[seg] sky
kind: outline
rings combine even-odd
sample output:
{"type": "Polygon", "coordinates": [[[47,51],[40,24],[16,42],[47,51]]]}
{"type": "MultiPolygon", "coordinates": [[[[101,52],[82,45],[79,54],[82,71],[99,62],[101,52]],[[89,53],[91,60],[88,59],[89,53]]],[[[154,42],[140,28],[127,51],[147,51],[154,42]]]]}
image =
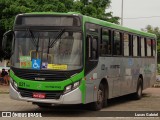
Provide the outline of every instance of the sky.
{"type": "MultiPolygon", "coordinates": [[[[160,0],[123,0],[123,26],[135,29],[140,30],[148,25],[150,25],[154,27],[160,27],[160,0]],[[133,19],[128,19],[131,18],[133,19]],[[156,16],[158,17],[155,17],[156,16]]],[[[111,11],[112,13],[113,11],[113,16],[116,16],[121,17],[122,0],[111,0],[111,5],[109,9],[107,9],[107,12],[111,11]]],[[[121,21],[120,22],[121,24],[121,21]]]]}

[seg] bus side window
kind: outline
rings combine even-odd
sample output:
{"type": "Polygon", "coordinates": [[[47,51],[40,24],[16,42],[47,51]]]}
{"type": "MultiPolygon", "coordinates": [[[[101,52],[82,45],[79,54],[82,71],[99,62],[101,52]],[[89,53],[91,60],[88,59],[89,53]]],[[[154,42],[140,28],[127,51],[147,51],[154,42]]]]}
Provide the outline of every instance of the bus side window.
{"type": "Polygon", "coordinates": [[[138,37],[137,36],[133,36],[133,56],[138,56],[138,37]]]}
{"type": "Polygon", "coordinates": [[[92,52],[91,53],[92,59],[97,59],[98,57],[98,46],[97,41],[98,43],[97,38],[93,38],[92,41],[92,52]]]}
{"type": "Polygon", "coordinates": [[[154,38],[152,41],[153,52],[153,56],[157,55],[156,54],[156,42],[154,38]]]}
{"type": "Polygon", "coordinates": [[[113,55],[121,55],[121,33],[117,31],[114,31],[114,39],[113,44],[114,50],[113,51],[113,55]]]}
{"type": "Polygon", "coordinates": [[[100,47],[100,54],[104,56],[107,55],[111,55],[111,31],[105,28],[103,28],[102,31],[102,38],[100,39],[102,39],[100,47]]]}
{"type": "Polygon", "coordinates": [[[87,56],[89,57],[86,57],[90,60],[94,60],[98,58],[98,38],[97,40],[98,37],[87,36],[87,56]]]}
{"type": "Polygon", "coordinates": [[[129,34],[125,33],[124,34],[123,38],[124,52],[124,56],[129,56],[129,48],[130,46],[129,41],[130,43],[129,38],[129,34]]]}
{"type": "Polygon", "coordinates": [[[147,54],[147,56],[149,56],[150,58],[151,54],[151,39],[147,38],[146,41],[147,54]]]}
{"type": "Polygon", "coordinates": [[[141,41],[141,56],[144,57],[145,55],[145,40],[142,36],[141,41]]]}

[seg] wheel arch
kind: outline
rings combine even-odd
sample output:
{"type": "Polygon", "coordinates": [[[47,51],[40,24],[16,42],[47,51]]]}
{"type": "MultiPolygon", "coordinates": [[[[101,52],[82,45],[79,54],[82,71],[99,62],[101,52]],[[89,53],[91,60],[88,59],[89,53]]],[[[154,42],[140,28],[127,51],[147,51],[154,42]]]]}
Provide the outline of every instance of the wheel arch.
{"type": "Polygon", "coordinates": [[[103,78],[100,83],[101,84],[102,83],[105,87],[105,91],[108,93],[105,94],[106,98],[110,97],[109,96],[109,89],[108,82],[106,78],[103,78]],[[107,95],[108,96],[106,96],[106,95],[107,95]]]}

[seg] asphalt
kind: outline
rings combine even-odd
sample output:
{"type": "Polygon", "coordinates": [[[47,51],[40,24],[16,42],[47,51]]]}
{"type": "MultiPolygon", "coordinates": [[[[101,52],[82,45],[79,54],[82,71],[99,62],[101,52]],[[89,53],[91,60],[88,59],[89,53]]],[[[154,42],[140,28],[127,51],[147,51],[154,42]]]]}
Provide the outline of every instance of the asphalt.
{"type": "Polygon", "coordinates": [[[0,85],[0,94],[9,93],[9,86],[4,85],[0,85]]]}

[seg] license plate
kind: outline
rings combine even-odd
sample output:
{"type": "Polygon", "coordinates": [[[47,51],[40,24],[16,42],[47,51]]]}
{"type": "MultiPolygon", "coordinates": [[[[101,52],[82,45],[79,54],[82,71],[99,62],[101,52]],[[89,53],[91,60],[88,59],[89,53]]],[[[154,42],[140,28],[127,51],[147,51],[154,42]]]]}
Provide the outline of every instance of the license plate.
{"type": "Polygon", "coordinates": [[[44,99],[46,96],[46,94],[44,93],[33,93],[33,98],[37,98],[44,99]]]}

